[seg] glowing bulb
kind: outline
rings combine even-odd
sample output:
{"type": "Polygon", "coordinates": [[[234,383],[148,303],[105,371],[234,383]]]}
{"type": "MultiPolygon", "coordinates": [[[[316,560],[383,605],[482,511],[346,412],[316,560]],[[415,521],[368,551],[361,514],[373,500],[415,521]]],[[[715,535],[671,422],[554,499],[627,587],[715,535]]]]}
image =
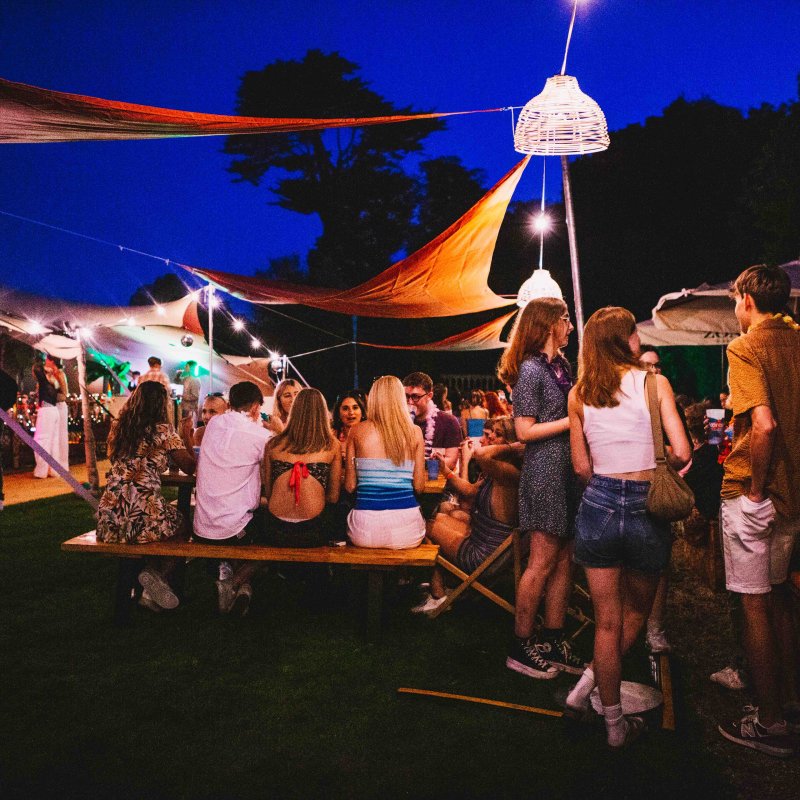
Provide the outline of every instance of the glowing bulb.
{"type": "Polygon", "coordinates": [[[234,319],[233,324],[233,326],[234,330],[239,331],[243,330],[245,325],[244,321],[240,319],[234,319]]]}
{"type": "Polygon", "coordinates": [[[217,307],[219,304],[219,302],[215,297],[211,296],[208,300],[208,304],[209,308],[213,309],[217,307]]]}
{"type": "Polygon", "coordinates": [[[257,349],[261,347],[262,345],[261,341],[257,338],[253,337],[251,340],[251,346],[253,349],[257,349]]]}
{"type": "Polygon", "coordinates": [[[30,334],[35,335],[42,334],[47,332],[47,328],[37,321],[32,321],[29,330],[30,334]]]}
{"type": "Polygon", "coordinates": [[[156,308],[158,315],[163,316],[166,314],[166,310],[160,305],[156,305],[156,308]]]}
{"type": "Polygon", "coordinates": [[[282,356],[278,353],[270,350],[268,350],[269,358],[273,360],[279,360],[282,356]]]}
{"type": "Polygon", "coordinates": [[[550,229],[551,225],[551,219],[546,213],[540,213],[533,219],[533,223],[534,230],[538,233],[543,233],[550,229]]]}
{"type": "Polygon", "coordinates": [[[133,326],[137,323],[134,317],[128,317],[125,321],[125,323],[129,326],[133,326]]]}

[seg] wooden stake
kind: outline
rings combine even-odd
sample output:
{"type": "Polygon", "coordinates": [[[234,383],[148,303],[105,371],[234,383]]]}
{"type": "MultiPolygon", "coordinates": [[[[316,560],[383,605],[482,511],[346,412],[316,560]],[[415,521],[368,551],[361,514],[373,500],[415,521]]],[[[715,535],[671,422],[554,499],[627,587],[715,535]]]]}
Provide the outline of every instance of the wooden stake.
{"type": "Polygon", "coordinates": [[[659,657],[660,665],[660,681],[663,698],[662,725],[662,729],[666,730],[675,731],[675,719],[669,658],[666,653],[661,653],[659,657]]]}
{"type": "Polygon", "coordinates": [[[558,718],[563,716],[563,712],[494,700],[463,695],[421,689],[405,688],[397,688],[398,694],[409,694],[433,697],[445,699],[457,700],[515,710],[558,718]]]}

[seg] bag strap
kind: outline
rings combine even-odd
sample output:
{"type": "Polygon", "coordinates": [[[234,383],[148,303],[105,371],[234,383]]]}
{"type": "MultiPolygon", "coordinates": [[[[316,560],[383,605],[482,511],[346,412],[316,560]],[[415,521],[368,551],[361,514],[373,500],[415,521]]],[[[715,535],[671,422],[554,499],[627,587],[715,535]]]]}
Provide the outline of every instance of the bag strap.
{"type": "Polygon", "coordinates": [[[657,464],[666,463],[666,457],[662,425],[656,385],[656,376],[648,371],[645,377],[645,387],[647,398],[647,402],[650,415],[655,454],[655,459],[657,464]]]}

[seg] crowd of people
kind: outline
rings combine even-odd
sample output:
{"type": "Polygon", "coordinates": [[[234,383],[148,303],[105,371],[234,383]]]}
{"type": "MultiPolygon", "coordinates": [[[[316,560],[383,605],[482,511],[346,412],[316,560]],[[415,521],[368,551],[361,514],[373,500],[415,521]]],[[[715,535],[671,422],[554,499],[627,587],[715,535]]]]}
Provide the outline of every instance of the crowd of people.
{"type": "MultiPolygon", "coordinates": [[[[709,442],[708,404],[677,402],[669,381],[660,371],[657,351],[641,347],[633,314],[619,306],[600,309],[585,323],[576,376],[563,353],[574,329],[566,303],[554,298],[534,299],[519,315],[498,367],[499,392],[472,391],[462,404],[423,372],[377,378],[367,394],[355,388],[340,393],[329,411],[321,392],[289,379],[276,386],[271,413],[264,413],[262,392],[250,381],[231,386],[228,397],[207,396],[194,429],[194,412],[183,417],[177,431],[167,422],[167,392],[156,373],[144,375],[112,428],[109,446],[112,467],[98,513],[97,537],[109,541],[143,542],[180,535],[211,543],[265,542],[276,546],[309,547],[345,540],[358,547],[412,548],[426,537],[467,574],[477,567],[517,528],[527,540],[528,561],[518,586],[513,633],[505,664],[528,678],[550,680],[565,672],[579,677],[566,698],[566,715],[583,719],[590,713],[590,695],[597,687],[610,748],[620,750],[643,731],[643,719],[623,714],[620,693],[623,656],[644,631],[651,651],[669,650],[663,623],[673,526],[648,508],[659,459],[653,432],[661,429],[667,440],[666,467],[682,472],[696,499],[684,529],[699,537],[720,515],[728,589],[739,597],[743,652],[759,708],[718,729],[729,740],[779,757],[792,754],[790,733],[800,731],[797,685],[797,645],[786,578],[800,523],[800,407],[791,393],[800,382],[800,336],[796,322],[781,315],[790,295],[785,272],[761,266],[746,270],[735,283],[736,314],[744,335],[730,345],[728,412],[733,433],[729,451],[709,442]],[[574,652],[564,626],[577,567],[584,571],[594,607],[595,641],[590,661],[574,652]],[[160,476],[169,462],[197,476],[194,521],[186,520],[160,496],[160,476]],[[437,465],[448,491],[427,521],[418,502],[428,468],[437,465]],[[484,434],[475,437],[473,420],[481,422],[484,434]]],[[[220,612],[245,614],[250,603],[256,562],[222,560],[213,566],[220,612]]],[[[174,609],[179,600],[168,579],[173,565],[163,560],[150,563],[141,575],[144,605],[174,609]]],[[[416,613],[435,611],[447,596],[445,576],[436,570],[416,613]]]]}

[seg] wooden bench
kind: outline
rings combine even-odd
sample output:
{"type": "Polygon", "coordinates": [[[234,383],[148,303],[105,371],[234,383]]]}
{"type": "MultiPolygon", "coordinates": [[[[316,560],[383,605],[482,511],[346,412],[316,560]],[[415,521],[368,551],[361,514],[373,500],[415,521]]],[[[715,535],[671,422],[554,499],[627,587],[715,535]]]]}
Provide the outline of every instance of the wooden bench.
{"type": "Polygon", "coordinates": [[[210,545],[202,543],[170,540],[145,544],[104,543],[96,541],[95,530],[68,540],[61,545],[62,551],[114,556],[119,559],[114,614],[115,624],[122,625],[129,624],[132,593],[136,587],[142,559],[147,557],[202,558],[233,560],[253,560],[266,562],[336,564],[368,570],[367,634],[371,638],[376,638],[380,630],[385,571],[399,567],[434,567],[439,549],[438,545],[422,544],[415,548],[401,550],[360,548],[349,545],[311,548],[283,548],[255,544],[245,545],[210,545]]]}

